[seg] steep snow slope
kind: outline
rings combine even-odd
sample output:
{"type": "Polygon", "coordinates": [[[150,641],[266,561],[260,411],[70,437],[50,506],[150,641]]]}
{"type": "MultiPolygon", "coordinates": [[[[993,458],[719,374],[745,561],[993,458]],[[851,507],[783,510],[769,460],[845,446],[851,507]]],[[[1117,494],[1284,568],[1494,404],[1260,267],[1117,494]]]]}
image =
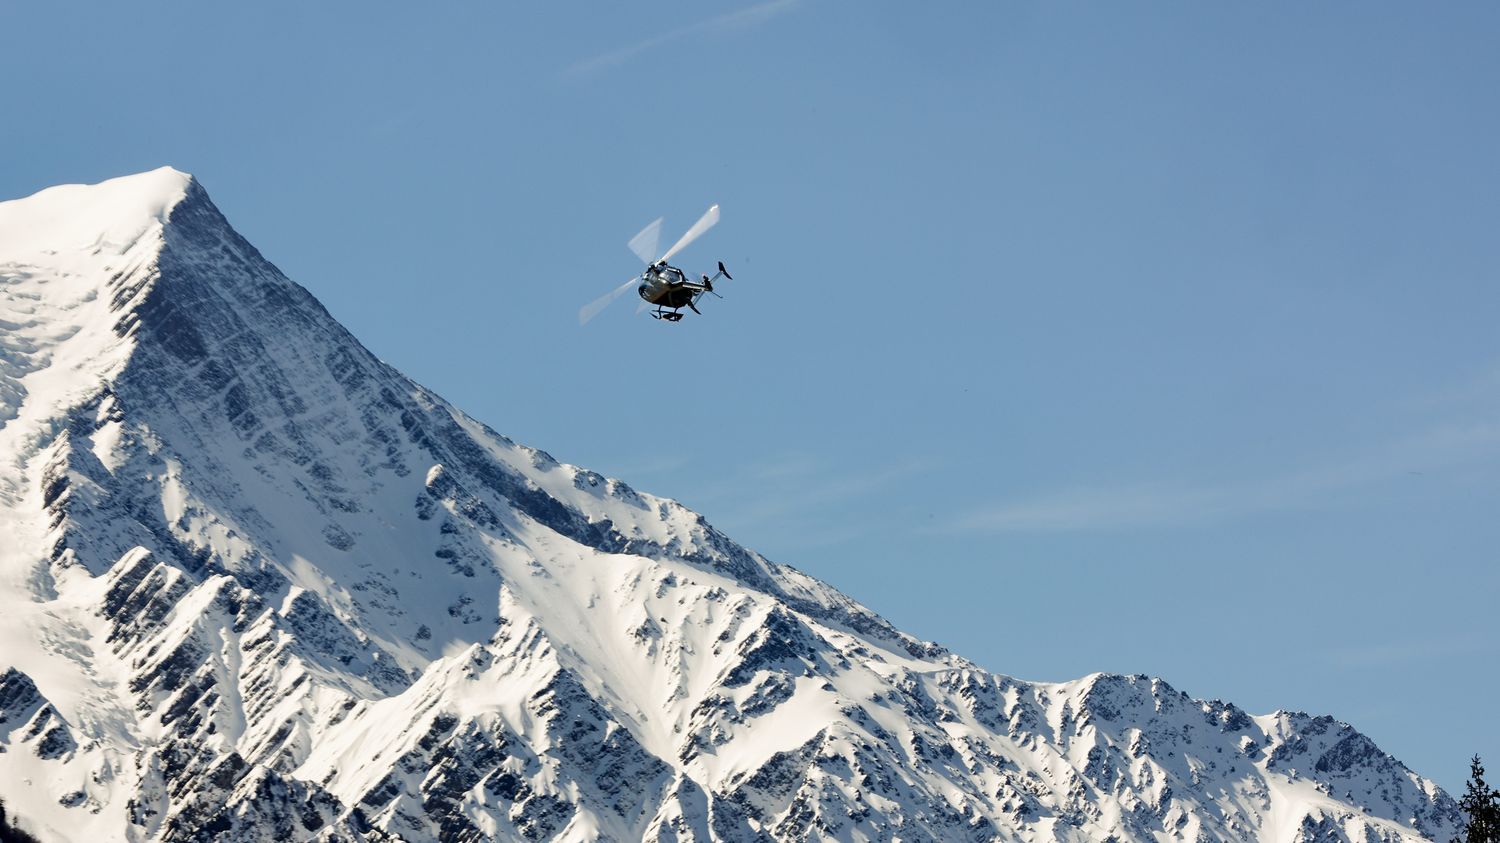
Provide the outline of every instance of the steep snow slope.
{"type": "Polygon", "coordinates": [[[1286,713],[1253,718],[1228,703],[1194,701],[1152,678],[1097,675],[1064,684],[1030,683],[987,673],[938,647],[911,638],[826,585],[739,547],[689,510],[505,439],[380,362],[231,229],[191,177],[165,169],[95,185],[56,188],[0,206],[0,741],[0,797],[52,838],[72,840],[314,839],[919,840],[1359,840],[1446,839],[1456,818],[1453,800],[1341,722],[1286,713]]]}

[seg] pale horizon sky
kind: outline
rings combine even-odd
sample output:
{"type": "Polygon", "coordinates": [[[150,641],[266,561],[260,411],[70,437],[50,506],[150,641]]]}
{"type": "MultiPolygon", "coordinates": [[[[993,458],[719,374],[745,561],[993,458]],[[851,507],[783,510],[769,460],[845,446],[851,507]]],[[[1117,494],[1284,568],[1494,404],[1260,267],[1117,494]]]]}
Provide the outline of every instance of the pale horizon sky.
{"type": "Polygon", "coordinates": [[[684,0],[664,3],[425,6],[398,4],[12,4],[0,9],[8,40],[0,198],[171,165],[196,175],[234,226],[384,359],[507,436],[695,508],[739,542],[829,582],[903,627],[1006,675],[1061,681],[1096,671],[1156,674],[1195,697],[1227,699],[1255,713],[1294,708],[1347,720],[1412,768],[1459,794],[1474,752],[1500,765],[1500,735],[1485,704],[1499,696],[1500,493],[1500,108],[1500,6],[1477,2],[1378,7],[1348,2],[1244,5],[684,0]],[[660,215],[667,244],[715,202],[723,222],[679,256],[690,274],[724,260],[735,279],[697,315],[670,326],[637,314],[629,295],[581,329],[577,309],[639,269],[625,241],[660,215]]]}

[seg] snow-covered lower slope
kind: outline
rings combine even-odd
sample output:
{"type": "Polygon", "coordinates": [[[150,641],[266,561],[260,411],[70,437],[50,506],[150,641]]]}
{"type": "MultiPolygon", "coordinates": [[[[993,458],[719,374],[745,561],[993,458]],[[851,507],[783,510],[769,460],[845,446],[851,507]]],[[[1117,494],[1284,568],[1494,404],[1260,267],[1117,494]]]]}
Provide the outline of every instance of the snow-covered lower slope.
{"type": "Polygon", "coordinates": [[[1456,820],[1454,801],[1342,722],[1286,712],[1255,718],[1224,702],[1191,700],[1156,678],[1100,675],[1053,685],[993,675],[936,646],[913,639],[826,585],[738,546],[686,508],[507,440],[380,362],[231,229],[191,177],[166,169],[91,186],[57,187],[0,208],[0,798],[35,831],[56,840],[1155,840],[1446,840],[1456,820]]]}

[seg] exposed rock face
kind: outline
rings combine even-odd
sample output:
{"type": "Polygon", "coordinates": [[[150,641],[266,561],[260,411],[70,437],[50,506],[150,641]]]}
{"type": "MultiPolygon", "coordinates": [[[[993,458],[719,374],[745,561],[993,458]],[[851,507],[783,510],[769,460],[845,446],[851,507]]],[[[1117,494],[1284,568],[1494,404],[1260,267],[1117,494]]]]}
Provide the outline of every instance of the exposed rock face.
{"type": "Polygon", "coordinates": [[[939,647],[908,637],[832,588],[738,546],[689,510],[505,439],[381,363],[227,225],[197,182],[163,169],[91,187],[60,188],[0,206],[0,728],[0,796],[52,840],[808,840],[1445,840],[1455,829],[1454,801],[1344,723],[1292,713],[1252,716],[1227,703],[1192,700],[1156,678],[1098,675],[1063,684],[1028,683],[986,672],[939,647]]]}

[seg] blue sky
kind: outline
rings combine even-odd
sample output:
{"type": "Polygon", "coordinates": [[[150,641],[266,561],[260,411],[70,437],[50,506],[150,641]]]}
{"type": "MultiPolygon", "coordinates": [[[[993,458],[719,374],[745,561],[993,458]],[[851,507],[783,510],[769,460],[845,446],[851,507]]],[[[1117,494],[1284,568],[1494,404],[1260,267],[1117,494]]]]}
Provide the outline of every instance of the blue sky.
{"type": "Polygon", "coordinates": [[[1412,767],[1457,791],[1473,751],[1500,763],[1500,733],[1488,713],[1500,691],[1500,518],[1500,236],[1499,8],[1493,5],[890,3],[814,0],[699,2],[630,4],[6,4],[0,15],[7,38],[0,196],[171,165],[197,174],[235,225],[384,358],[511,437],[693,506],[740,541],[835,584],[904,627],[1009,675],[1056,681],[1095,671],[1156,673],[1192,695],[1230,699],[1255,712],[1297,708],[1347,719],[1412,767]],[[625,240],[662,214],[669,239],[718,201],[724,222],[680,256],[690,273],[723,259],[737,278],[700,318],[657,325],[623,301],[581,330],[576,309],[636,271],[625,240]]]}

